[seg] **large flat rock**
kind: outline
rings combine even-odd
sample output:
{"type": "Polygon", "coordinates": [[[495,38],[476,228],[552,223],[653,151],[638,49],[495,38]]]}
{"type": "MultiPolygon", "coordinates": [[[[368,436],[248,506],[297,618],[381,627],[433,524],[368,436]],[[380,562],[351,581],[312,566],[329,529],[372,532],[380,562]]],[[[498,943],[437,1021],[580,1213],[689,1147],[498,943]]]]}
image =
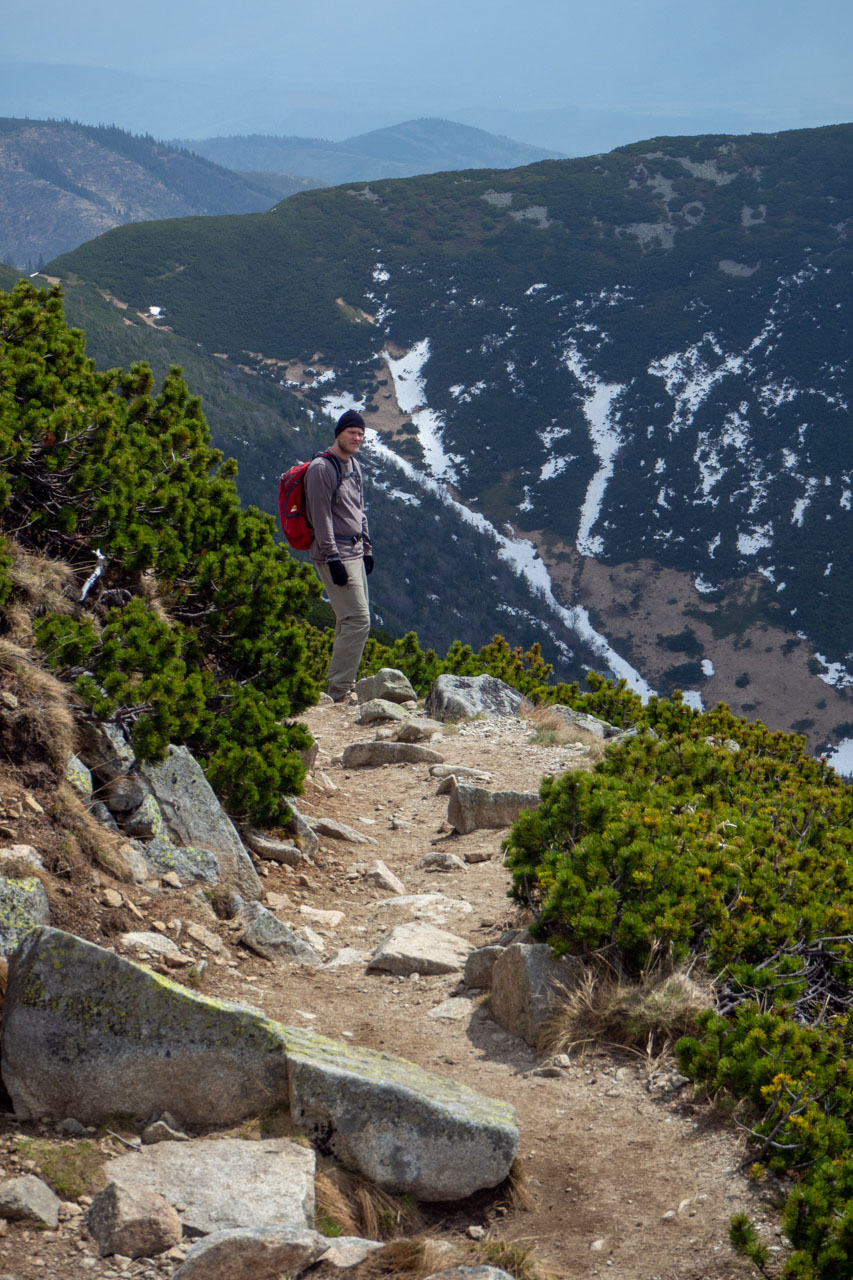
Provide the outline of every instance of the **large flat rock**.
{"type": "Polygon", "coordinates": [[[411,763],[441,763],[445,757],[433,749],[414,743],[382,741],[371,741],[347,745],[342,754],[342,763],[344,768],[379,767],[386,764],[411,763]]]}
{"type": "Polygon", "coordinates": [[[380,941],[367,967],[369,971],[378,971],[407,976],[413,973],[426,975],[457,972],[463,969],[470,946],[464,939],[428,923],[410,922],[395,927],[380,941]]]}
{"type": "Polygon", "coordinates": [[[181,1204],[180,1216],[185,1228],[193,1233],[204,1234],[233,1228],[274,1226],[289,1223],[306,1227],[313,1221],[315,1157],[314,1150],[285,1139],[264,1139],[254,1141],[232,1138],[198,1139],[188,1142],[164,1142],[112,1159],[104,1169],[107,1177],[126,1186],[152,1189],[172,1204],[181,1204]]]}

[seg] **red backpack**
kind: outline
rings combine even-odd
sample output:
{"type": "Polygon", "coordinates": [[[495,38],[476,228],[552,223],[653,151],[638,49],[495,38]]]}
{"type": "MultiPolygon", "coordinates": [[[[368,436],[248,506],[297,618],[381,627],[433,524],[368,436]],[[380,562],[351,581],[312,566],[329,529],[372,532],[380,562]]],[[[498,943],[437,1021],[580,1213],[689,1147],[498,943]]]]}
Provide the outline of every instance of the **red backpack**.
{"type": "MultiPolygon", "coordinates": [[[[344,477],[341,466],[335,455],[330,452],[320,452],[308,461],[296,464],[280,477],[279,488],[279,514],[281,527],[288,544],[295,550],[308,550],[313,540],[313,530],[307,516],[304,487],[304,478],[311,461],[318,457],[327,458],[335,468],[337,478],[333,501],[344,477]]],[[[357,465],[353,459],[357,482],[361,485],[361,476],[357,465]]]]}

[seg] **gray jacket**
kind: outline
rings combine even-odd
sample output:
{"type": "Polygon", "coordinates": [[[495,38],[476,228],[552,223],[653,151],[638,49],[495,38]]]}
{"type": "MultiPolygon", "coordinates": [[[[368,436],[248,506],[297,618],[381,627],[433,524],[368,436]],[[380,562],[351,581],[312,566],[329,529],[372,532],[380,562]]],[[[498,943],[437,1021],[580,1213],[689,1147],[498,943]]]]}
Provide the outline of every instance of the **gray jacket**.
{"type": "Polygon", "coordinates": [[[308,554],[312,561],[323,563],[333,559],[350,560],[372,552],[367,520],[364,512],[361,471],[354,459],[347,470],[341,462],[344,475],[337,492],[338,472],[334,461],[321,456],[312,461],[305,475],[304,486],[308,519],[315,534],[308,554]]]}

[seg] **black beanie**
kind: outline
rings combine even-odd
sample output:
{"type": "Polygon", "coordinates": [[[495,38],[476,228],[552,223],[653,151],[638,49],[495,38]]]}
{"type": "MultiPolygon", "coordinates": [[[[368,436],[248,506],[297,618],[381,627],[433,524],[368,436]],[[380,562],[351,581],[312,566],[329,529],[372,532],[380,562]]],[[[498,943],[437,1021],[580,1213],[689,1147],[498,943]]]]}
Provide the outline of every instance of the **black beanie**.
{"type": "Polygon", "coordinates": [[[340,432],[348,428],[356,427],[364,431],[365,427],[364,421],[361,415],[353,409],[349,409],[343,413],[337,422],[334,433],[336,438],[340,432]]]}

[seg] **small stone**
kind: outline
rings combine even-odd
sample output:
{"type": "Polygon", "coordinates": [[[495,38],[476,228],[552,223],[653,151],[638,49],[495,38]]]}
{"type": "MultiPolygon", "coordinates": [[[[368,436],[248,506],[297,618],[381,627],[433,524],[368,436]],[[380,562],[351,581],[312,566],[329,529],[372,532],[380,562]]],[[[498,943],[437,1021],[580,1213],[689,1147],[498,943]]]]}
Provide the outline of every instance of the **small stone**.
{"type": "Polygon", "coordinates": [[[30,1174],[0,1182],[0,1216],[9,1220],[19,1220],[35,1222],[54,1230],[58,1226],[61,1202],[52,1190],[39,1178],[30,1174]]]}
{"type": "Polygon", "coordinates": [[[432,872],[452,872],[466,869],[465,863],[457,855],[441,851],[437,851],[426,855],[416,864],[417,868],[432,872]]]}
{"type": "Polygon", "coordinates": [[[120,892],[109,888],[103,891],[102,898],[102,902],[107,906],[113,908],[118,908],[122,906],[124,900],[120,892]]]}
{"type": "Polygon", "coordinates": [[[486,1231],[484,1227],[480,1225],[471,1224],[467,1229],[466,1235],[473,1240],[483,1240],[486,1235],[486,1231]]]}
{"type": "Polygon", "coordinates": [[[161,882],[165,885],[172,888],[179,889],[183,886],[179,875],[173,871],[167,871],[161,878],[161,882]]]}
{"type": "Polygon", "coordinates": [[[382,860],[377,860],[365,873],[366,880],[387,892],[400,896],[405,895],[405,888],[403,884],[382,860]]]}

